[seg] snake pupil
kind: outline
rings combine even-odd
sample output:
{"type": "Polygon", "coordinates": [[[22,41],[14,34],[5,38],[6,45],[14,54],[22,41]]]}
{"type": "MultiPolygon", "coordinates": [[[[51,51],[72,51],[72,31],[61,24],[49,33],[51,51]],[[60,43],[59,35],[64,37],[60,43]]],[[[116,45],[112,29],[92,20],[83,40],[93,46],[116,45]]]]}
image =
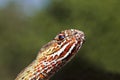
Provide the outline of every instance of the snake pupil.
{"type": "Polygon", "coordinates": [[[63,35],[59,35],[58,39],[59,37],[59,40],[62,40],[66,37],[63,35]]]}

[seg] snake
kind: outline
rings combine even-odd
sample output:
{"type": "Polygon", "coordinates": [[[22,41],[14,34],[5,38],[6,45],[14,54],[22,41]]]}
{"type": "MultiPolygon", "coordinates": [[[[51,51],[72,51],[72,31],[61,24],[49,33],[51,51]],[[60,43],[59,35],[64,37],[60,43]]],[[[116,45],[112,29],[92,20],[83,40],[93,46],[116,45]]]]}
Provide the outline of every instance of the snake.
{"type": "Polygon", "coordinates": [[[48,80],[63,66],[71,60],[80,49],[82,45],[85,40],[85,36],[84,32],[76,29],[66,29],[68,30],[64,30],[59,33],[55,37],[55,38],[42,47],[39,51],[36,58],[33,60],[31,64],[30,64],[19,73],[15,79],[16,80],[48,80]]]}

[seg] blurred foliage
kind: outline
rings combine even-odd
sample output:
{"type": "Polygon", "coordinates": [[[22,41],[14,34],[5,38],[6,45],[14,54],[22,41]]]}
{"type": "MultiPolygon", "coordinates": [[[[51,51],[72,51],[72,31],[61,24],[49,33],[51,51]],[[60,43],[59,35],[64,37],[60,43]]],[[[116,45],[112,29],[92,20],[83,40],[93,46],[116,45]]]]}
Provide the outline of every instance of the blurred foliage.
{"type": "Polygon", "coordinates": [[[84,31],[86,35],[86,41],[85,43],[75,58],[58,72],[57,74],[53,76],[51,80],[105,80],[120,80],[120,53],[119,55],[120,49],[120,37],[119,39],[120,33],[120,8],[120,1],[118,0],[68,0],[70,1],[64,0],[50,0],[53,2],[47,8],[42,10],[42,11],[37,12],[34,16],[29,17],[24,14],[23,14],[22,10],[18,9],[16,4],[12,4],[10,3],[6,8],[0,9],[0,63],[0,80],[13,80],[20,71],[22,69],[26,66],[36,57],[37,53],[41,46],[45,44],[52,39],[56,34],[62,30],[72,28],[78,29],[84,31]]]}

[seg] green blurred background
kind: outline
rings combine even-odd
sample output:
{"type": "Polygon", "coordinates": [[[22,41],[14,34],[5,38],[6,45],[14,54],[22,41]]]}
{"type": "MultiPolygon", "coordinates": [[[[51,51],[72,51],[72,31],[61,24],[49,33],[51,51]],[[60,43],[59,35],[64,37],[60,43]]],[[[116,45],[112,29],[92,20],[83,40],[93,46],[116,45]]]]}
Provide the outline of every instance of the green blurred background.
{"type": "Polygon", "coordinates": [[[73,28],[81,30],[85,32],[86,36],[86,41],[85,43],[74,59],[70,62],[53,76],[50,80],[120,80],[120,25],[120,0],[0,0],[0,80],[14,80],[17,74],[25,67],[34,60],[37,54],[37,53],[42,46],[54,38],[56,34],[60,32],[61,30],[73,28]]]}

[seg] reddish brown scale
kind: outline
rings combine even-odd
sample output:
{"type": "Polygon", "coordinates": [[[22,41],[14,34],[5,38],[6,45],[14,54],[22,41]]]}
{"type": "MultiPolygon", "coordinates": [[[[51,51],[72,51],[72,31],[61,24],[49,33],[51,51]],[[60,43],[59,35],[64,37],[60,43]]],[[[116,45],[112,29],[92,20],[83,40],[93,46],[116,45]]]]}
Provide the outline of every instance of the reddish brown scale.
{"type": "Polygon", "coordinates": [[[45,68],[45,65],[41,64],[41,67],[44,68],[45,68]]]}
{"type": "Polygon", "coordinates": [[[63,61],[58,61],[56,65],[56,66],[61,64],[62,62],[63,61]]]}
{"type": "Polygon", "coordinates": [[[40,69],[37,69],[38,74],[40,71],[40,69]]]}
{"type": "Polygon", "coordinates": [[[52,68],[53,67],[48,66],[48,70],[52,68]]]}
{"type": "Polygon", "coordinates": [[[42,57],[44,58],[41,58],[38,60],[39,62],[44,61],[48,58],[46,57],[42,57]]]}
{"type": "Polygon", "coordinates": [[[53,66],[51,67],[55,67],[55,63],[50,64],[53,66]]]}
{"type": "Polygon", "coordinates": [[[44,79],[45,76],[42,74],[39,75],[41,79],[44,79]]]}
{"type": "Polygon", "coordinates": [[[53,60],[53,56],[48,59],[46,60],[49,62],[51,62],[53,60]]]}
{"type": "Polygon", "coordinates": [[[58,59],[59,56],[58,55],[54,55],[56,56],[52,59],[54,60],[58,59]]]}
{"type": "Polygon", "coordinates": [[[48,73],[47,72],[47,69],[43,71],[44,74],[48,73]]]}

